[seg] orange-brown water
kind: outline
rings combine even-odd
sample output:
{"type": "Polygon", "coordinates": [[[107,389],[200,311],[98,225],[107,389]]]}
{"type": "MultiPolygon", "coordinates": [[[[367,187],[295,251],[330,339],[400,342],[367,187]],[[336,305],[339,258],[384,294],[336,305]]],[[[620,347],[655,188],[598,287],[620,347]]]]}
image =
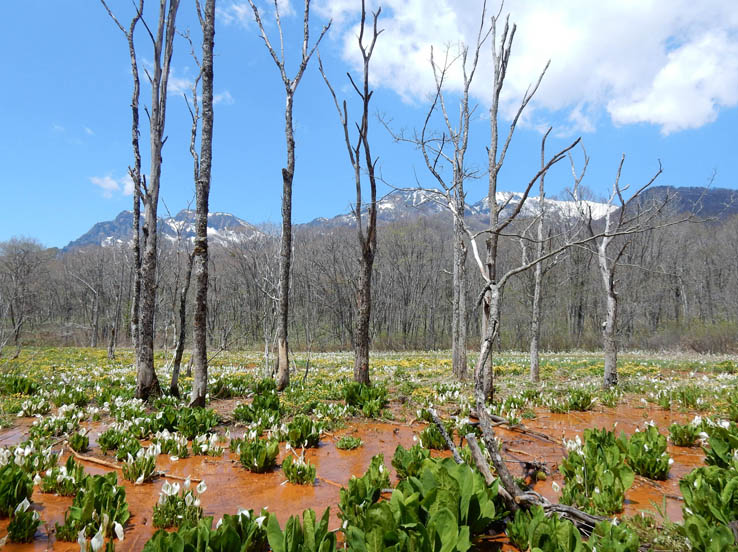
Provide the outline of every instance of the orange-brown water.
{"type": "MultiPolygon", "coordinates": [[[[308,450],[305,455],[317,468],[318,479],[313,487],[289,484],[279,469],[270,473],[256,474],[247,471],[240,464],[236,455],[226,450],[221,458],[192,457],[172,462],[166,454],[159,457],[158,469],[169,474],[185,477],[189,475],[205,481],[208,488],[201,498],[204,514],[218,519],[225,513],[233,514],[240,508],[259,510],[265,506],[284,524],[288,517],[310,507],[320,514],[327,507],[331,507],[331,529],[338,528],[337,507],[340,486],[346,486],[352,475],[362,476],[374,455],[383,453],[387,467],[398,444],[408,447],[413,444],[413,435],[422,430],[424,424],[406,425],[352,420],[346,429],[324,436],[318,448],[308,450]],[[362,438],[364,445],[352,452],[336,449],[334,442],[345,433],[362,438]]],[[[539,409],[537,419],[525,421],[526,427],[551,437],[552,441],[516,431],[498,428],[498,434],[504,441],[504,455],[509,461],[536,461],[545,464],[552,476],[535,484],[535,490],[554,501],[559,498],[553,488],[554,480],[563,487],[563,479],[556,469],[564,454],[561,437],[572,438],[588,427],[612,428],[614,424],[629,434],[648,420],[653,420],[664,434],[673,421],[686,422],[690,415],[622,405],[617,408],[583,413],[553,414],[539,409]]],[[[674,459],[668,479],[662,482],[651,482],[639,477],[626,495],[625,515],[631,515],[666,500],[666,510],[672,520],[681,520],[678,479],[702,463],[704,456],[700,448],[687,449],[669,446],[669,453],[674,459]]],[[[125,542],[117,544],[119,550],[139,551],[155,531],[152,522],[152,512],[165,478],[158,478],[154,482],[136,486],[124,480],[118,470],[119,483],[124,485],[132,516],[125,530],[125,542]]],[[[53,531],[55,523],[61,523],[72,500],[34,491],[32,500],[43,521],[32,545],[5,545],[8,551],[37,551],[46,550],[75,551],[79,549],[76,543],[55,542],[53,531]]],[[[19,426],[0,433],[0,445],[9,446],[24,439],[28,426],[27,420],[19,420],[19,426]]],[[[105,424],[90,424],[92,454],[102,457],[96,448],[95,437],[105,424]]],[[[103,473],[110,469],[90,463],[83,463],[88,473],[103,473]]],[[[513,462],[510,466],[514,473],[522,473],[521,464],[513,462]]],[[[486,550],[499,548],[499,543],[489,542],[482,547],[486,550]]],[[[0,535],[4,534],[8,521],[0,519],[0,535]]],[[[279,462],[284,458],[285,450],[282,446],[279,462]]]]}

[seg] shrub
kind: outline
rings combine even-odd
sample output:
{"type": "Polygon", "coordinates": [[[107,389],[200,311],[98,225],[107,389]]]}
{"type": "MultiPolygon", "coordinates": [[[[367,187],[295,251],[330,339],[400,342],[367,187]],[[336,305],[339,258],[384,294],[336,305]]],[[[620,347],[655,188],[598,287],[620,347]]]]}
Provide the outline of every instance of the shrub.
{"type": "Polygon", "coordinates": [[[430,457],[430,451],[420,445],[416,444],[409,449],[405,449],[402,445],[398,445],[392,459],[392,465],[396,470],[398,478],[403,479],[412,476],[417,476],[419,473],[424,460],[430,457]]]}
{"type": "Polygon", "coordinates": [[[73,456],[70,455],[64,466],[59,466],[47,471],[41,482],[41,492],[46,493],[54,493],[60,496],[73,496],[77,494],[81,488],[85,487],[89,476],[85,472],[83,466],[75,461],[73,456]]]}
{"type": "Polygon", "coordinates": [[[368,386],[362,383],[352,381],[347,383],[344,387],[343,392],[344,399],[347,405],[360,410],[363,415],[367,417],[376,417],[380,415],[382,410],[386,405],[388,392],[387,388],[381,385],[368,386]]]}
{"type": "Polygon", "coordinates": [[[298,516],[291,516],[286,523],[284,531],[281,529],[278,521],[275,516],[270,515],[267,526],[268,541],[273,552],[334,552],[336,548],[336,535],[327,529],[331,510],[327,507],[319,522],[316,523],[316,513],[311,509],[304,510],[302,516],[303,520],[302,525],[298,516]]]}
{"type": "Polygon", "coordinates": [[[695,445],[699,435],[699,428],[692,423],[683,425],[676,423],[674,423],[669,426],[670,440],[675,446],[686,447],[691,447],[695,445]]]}
{"type": "Polygon", "coordinates": [[[103,536],[112,536],[114,529],[116,535],[122,534],[122,530],[130,516],[126,499],[125,488],[117,485],[117,476],[115,472],[110,472],[104,475],[95,475],[88,478],[85,485],[76,495],[72,504],[66,513],[63,525],[56,524],[56,534],[58,539],[63,541],[74,542],[78,540],[80,532],[89,537],[100,529],[103,536]],[[101,520],[107,521],[101,525],[101,520]]]}
{"type": "Polygon", "coordinates": [[[304,460],[304,452],[299,456],[288,455],[283,462],[282,469],[289,482],[304,485],[313,485],[316,475],[316,467],[309,462],[304,460]]]}
{"type": "Polygon", "coordinates": [[[380,454],[373,457],[367,470],[362,477],[352,476],[348,484],[348,488],[340,488],[339,517],[350,524],[357,525],[370,506],[380,498],[382,489],[390,487],[389,476],[383,463],[385,458],[380,454]]]}
{"type": "Polygon", "coordinates": [[[24,499],[15,509],[11,520],[8,526],[8,539],[14,543],[29,543],[33,541],[35,533],[40,523],[40,517],[37,511],[29,510],[30,504],[29,499],[24,499]]]}
{"type": "Polygon", "coordinates": [[[142,448],[137,452],[136,456],[129,455],[122,467],[123,477],[127,480],[139,484],[149,481],[156,475],[156,460],[161,451],[158,445],[153,444],[146,449],[142,448]]]}
{"type": "Polygon", "coordinates": [[[180,410],[176,429],[188,439],[193,439],[198,435],[209,433],[211,429],[219,423],[219,419],[214,410],[197,407],[185,407],[180,410]]]}
{"type": "Polygon", "coordinates": [[[197,495],[190,489],[191,483],[188,477],[184,482],[180,491],[180,485],[176,483],[171,484],[167,481],[163,484],[158,502],[153,509],[153,521],[154,527],[159,528],[179,527],[185,524],[196,525],[202,514],[200,495],[206,491],[207,487],[203,481],[196,488],[197,495]]]}
{"type": "Polygon", "coordinates": [[[15,511],[16,507],[25,500],[30,499],[33,489],[33,482],[30,476],[20,467],[13,462],[10,462],[0,468],[0,516],[8,516],[15,511]]]}
{"type": "Polygon", "coordinates": [[[605,430],[587,429],[584,433],[584,443],[582,444],[578,436],[575,441],[566,441],[568,455],[560,465],[560,470],[565,478],[565,485],[562,492],[561,502],[565,504],[576,505],[585,510],[597,514],[608,515],[622,511],[625,491],[632,485],[634,478],[633,470],[625,464],[625,455],[618,446],[613,432],[605,430]]]}
{"type": "Polygon", "coordinates": [[[322,430],[322,424],[314,421],[306,415],[299,414],[294,417],[292,421],[287,424],[287,442],[294,448],[312,448],[318,446],[322,430]]]}
{"type": "Polygon", "coordinates": [[[638,431],[629,438],[623,433],[618,441],[618,445],[626,455],[628,463],[635,473],[651,479],[663,480],[667,477],[670,466],[673,462],[666,452],[667,446],[666,439],[653,424],[648,424],[644,431],[638,431]]]}
{"type": "Polygon", "coordinates": [[[69,444],[72,449],[77,452],[80,453],[87,451],[89,446],[89,438],[85,429],[81,429],[76,433],[72,434],[69,438],[69,444]]]}
{"type": "Polygon", "coordinates": [[[240,444],[239,449],[240,461],[244,468],[255,473],[262,473],[272,470],[276,465],[276,459],[279,453],[279,443],[274,440],[264,440],[257,438],[246,440],[240,444]]]}
{"type": "Polygon", "coordinates": [[[363,441],[359,438],[354,436],[344,435],[336,443],[336,448],[343,450],[352,450],[357,448],[363,445],[363,441]]]}
{"type": "Polygon", "coordinates": [[[241,552],[265,552],[269,551],[265,522],[269,514],[263,510],[260,516],[256,517],[252,510],[241,510],[235,515],[224,515],[217,527],[213,528],[213,517],[201,518],[195,525],[183,525],[175,532],[169,532],[160,528],[144,546],[144,552],[167,552],[179,550],[194,551],[204,550],[222,552],[234,550],[241,552]]]}

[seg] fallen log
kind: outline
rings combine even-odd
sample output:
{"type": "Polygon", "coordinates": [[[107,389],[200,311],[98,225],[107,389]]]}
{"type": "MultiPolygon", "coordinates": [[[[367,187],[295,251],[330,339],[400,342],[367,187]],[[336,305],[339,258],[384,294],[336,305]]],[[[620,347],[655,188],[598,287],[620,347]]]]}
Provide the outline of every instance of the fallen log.
{"type": "MultiPolygon", "coordinates": [[[[122,470],[122,466],[117,464],[93,457],[89,456],[85,456],[78,453],[70,448],[69,452],[78,460],[103,466],[118,470],[122,470]]],[[[161,471],[157,471],[154,475],[161,477],[183,481],[186,481],[188,478],[161,471]]],[[[201,482],[201,479],[189,476],[189,480],[196,482],[201,482]]]]}
{"type": "MultiPolygon", "coordinates": [[[[540,506],[548,516],[555,515],[570,521],[585,535],[590,536],[596,524],[608,518],[590,514],[572,506],[551,503],[548,499],[534,491],[522,491],[515,481],[500,453],[493,427],[495,421],[484,407],[484,399],[477,394],[477,409],[483,439],[499,481],[498,493],[505,503],[507,508],[512,512],[522,508],[530,508],[534,506],[540,506]]],[[[471,433],[465,436],[470,448],[474,462],[488,485],[493,484],[495,480],[489,465],[480,448],[474,434],[471,433]]],[[[430,412],[433,420],[449,446],[457,463],[464,463],[437,414],[431,408],[430,412]]]]}

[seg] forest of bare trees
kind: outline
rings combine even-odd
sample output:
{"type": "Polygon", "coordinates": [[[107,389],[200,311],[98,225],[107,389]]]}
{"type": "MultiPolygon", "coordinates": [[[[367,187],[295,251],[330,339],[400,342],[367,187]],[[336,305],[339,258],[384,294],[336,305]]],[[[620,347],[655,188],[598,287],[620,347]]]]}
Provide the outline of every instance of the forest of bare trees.
{"type": "MultiPolygon", "coordinates": [[[[679,349],[703,352],[725,352],[735,346],[738,306],[738,218],[723,221],[677,225],[635,235],[621,257],[617,277],[619,296],[619,343],[626,349],[679,349]]],[[[93,247],[61,253],[29,239],[16,238],[0,244],[0,310],[3,314],[0,341],[9,355],[16,344],[48,344],[88,346],[131,345],[130,318],[133,285],[131,252],[128,247],[93,247]]],[[[373,349],[447,349],[451,347],[453,240],[450,214],[448,219],[417,217],[380,226],[372,292],[373,310],[370,328],[373,349]]],[[[349,227],[331,229],[302,227],[295,229],[290,333],[292,350],[347,350],[352,345],[356,245],[355,230],[349,227]]],[[[279,236],[264,235],[254,240],[225,247],[211,245],[207,334],[210,347],[275,349],[278,308],[277,297],[279,236]]],[[[596,250],[583,246],[570,249],[544,270],[540,350],[601,349],[606,307],[596,250]]],[[[157,265],[158,294],[155,317],[157,346],[174,351],[179,321],[179,296],[189,257],[177,253],[177,242],[163,244],[157,265]]],[[[501,333],[494,346],[504,349],[527,350],[530,340],[530,315],[534,286],[533,271],[516,276],[506,288],[501,333]]],[[[519,239],[502,240],[500,258],[502,267],[518,264],[524,251],[519,239]]],[[[466,320],[470,351],[479,345],[479,312],[471,308],[466,320]]],[[[467,301],[473,308],[482,283],[469,259],[467,301]]],[[[551,219],[551,240],[564,233],[551,219]]]]}

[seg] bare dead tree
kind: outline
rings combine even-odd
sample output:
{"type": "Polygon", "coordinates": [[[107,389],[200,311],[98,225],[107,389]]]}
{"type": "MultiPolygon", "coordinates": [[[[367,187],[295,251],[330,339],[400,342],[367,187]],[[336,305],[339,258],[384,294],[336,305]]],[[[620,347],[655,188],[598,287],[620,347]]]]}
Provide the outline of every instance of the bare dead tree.
{"type": "MultiPolygon", "coordinates": [[[[534,269],[534,286],[532,302],[531,323],[530,360],[530,380],[535,383],[539,381],[539,349],[541,325],[541,307],[543,276],[543,263],[537,263],[534,269]]],[[[539,208],[537,226],[535,257],[539,258],[543,256],[545,252],[544,228],[546,215],[545,202],[545,174],[542,174],[539,183],[539,208]]],[[[541,143],[541,167],[545,166],[545,141],[551,129],[549,129],[541,143]]]]}
{"type": "Polygon", "coordinates": [[[113,264],[120,264],[120,269],[119,280],[116,293],[116,300],[108,343],[107,355],[109,360],[115,359],[115,349],[117,344],[121,314],[124,281],[125,279],[126,265],[124,261],[124,256],[120,250],[114,250],[113,257],[113,264]]]}
{"type": "Polygon", "coordinates": [[[498,43],[497,32],[500,13],[491,18],[493,78],[492,99],[489,112],[491,135],[488,151],[488,185],[489,227],[486,233],[486,259],[482,264],[475,242],[471,244],[475,253],[475,259],[480,266],[485,286],[482,317],[482,340],[479,359],[475,368],[475,385],[479,386],[484,398],[491,398],[493,391],[493,373],[490,354],[492,344],[499,334],[500,311],[503,289],[512,272],[516,274],[541,262],[537,258],[530,262],[503,275],[498,274],[498,255],[500,240],[504,232],[520,214],[534,184],[542,176],[570,150],[578,143],[579,139],[550,158],[527,184],[521,198],[516,204],[510,205],[512,195],[500,205],[497,201],[498,177],[504,163],[512,138],[521,115],[536,93],[549,65],[550,60],[539,75],[535,83],[528,87],[512,119],[506,138],[501,142],[498,128],[501,95],[504,85],[516,28],[514,24],[510,28],[509,15],[505,20],[505,24],[498,43]],[[509,207],[509,211],[504,218],[501,213],[509,207]]]}
{"type": "Polygon", "coordinates": [[[360,248],[358,286],[356,297],[356,312],[354,331],[354,380],[369,385],[369,357],[372,271],[377,247],[377,233],[376,180],[375,171],[377,159],[372,157],[368,136],[369,130],[369,107],[373,92],[369,87],[369,71],[371,59],[377,39],[382,31],[378,29],[377,23],[381,12],[381,6],[373,15],[373,24],[367,46],[364,42],[364,35],[366,31],[366,15],[365,0],[362,4],[358,43],[363,62],[363,80],[358,86],[349,72],[348,77],[362,104],[361,122],[356,124],[357,131],[356,142],[352,143],[348,122],[348,112],[346,99],[340,105],[334,90],[325,73],[319,56],[320,71],[333,98],[339,116],[350,161],[353,168],[356,193],[356,202],[353,208],[356,224],[356,229],[360,248]],[[368,207],[368,219],[365,231],[362,221],[362,166],[366,170],[370,188],[370,199],[368,207]],[[362,165],[362,150],[364,158],[362,165]]]}
{"type": "Polygon", "coordinates": [[[193,361],[194,378],[190,401],[190,406],[206,406],[208,362],[207,353],[207,319],[208,307],[207,303],[208,283],[208,248],[207,229],[212,161],[212,143],[214,114],[213,105],[213,60],[215,25],[215,0],[206,0],[204,14],[201,9],[199,1],[195,0],[203,36],[201,73],[202,77],[202,131],[199,161],[195,155],[195,163],[199,169],[196,184],[196,234],[193,252],[193,268],[196,281],[194,322],[193,326],[194,334],[193,361]]]}
{"type": "Polygon", "coordinates": [[[451,56],[451,46],[447,46],[443,62],[439,65],[434,56],[434,51],[431,46],[430,61],[435,83],[434,96],[424,122],[421,132],[410,138],[395,133],[385,124],[396,141],[410,142],[420,149],[426,166],[441,189],[427,189],[433,200],[449,210],[453,218],[453,233],[454,237],[452,283],[452,371],[458,378],[463,379],[467,377],[467,309],[466,296],[467,284],[466,263],[468,250],[465,241],[464,221],[466,205],[465,181],[476,176],[476,172],[468,167],[465,160],[469,141],[471,117],[475,108],[470,106],[470,88],[477,69],[481,48],[489,37],[492,28],[486,28],[486,0],[483,4],[476,41],[471,56],[468,44],[460,44],[458,56],[451,56]],[[458,121],[454,124],[449,108],[446,89],[449,73],[459,59],[462,75],[462,89],[460,94],[458,121]],[[433,117],[439,111],[445,130],[439,135],[434,135],[430,127],[433,117]],[[443,174],[444,166],[451,166],[451,182],[443,174]],[[454,151],[447,151],[448,146],[454,151]]]}
{"type": "Polygon", "coordinates": [[[293,122],[293,113],[294,95],[311,58],[323,37],[330,27],[331,22],[324,26],[317,40],[311,47],[309,43],[309,27],[310,0],[304,0],[303,37],[301,62],[293,78],[287,76],[283,34],[278,1],[274,0],[274,12],[280,40],[280,53],[278,54],[272,46],[264,27],[257,7],[253,0],[249,0],[264,43],[279,71],[285,88],[286,99],[285,112],[285,133],[287,156],[286,167],[282,169],[283,192],[282,197],[282,231],[280,249],[279,312],[277,331],[278,364],[276,380],[278,390],[283,390],[289,383],[288,329],[289,311],[290,271],[292,259],[292,190],[295,167],[295,146],[293,122]]]}
{"type": "MultiPolygon", "coordinates": [[[[662,172],[662,168],[660,160],[658,169],[651,179],[638,189],[626,201],[623,194],[629,190],[630,185],[621,186],[620,181],[625,158],[624,153],[620,161],[607,204],[607,211],[604,221],[604,230],[601,236],[595,238],[592,211],[576,194],[576,186],[572,197],[578,203],[581,215],[584,219],[589,233],[593,238],[591,243],[596,250],[599,271],[606,297],[606,316],[602,329],[605,363],[603,381],[603,387],[608,388],[618,384],[617,366],[617,357],[618,349],[617,338],[618,298],[615,275],[619,262],[632,240],[633,235],[655,228],[654,219],[663,209],[669,200],[668,193],[665,198],[644,207],[640,202],[643,192],[652,185],[662,172]]],[[[572,171],[576,180],[581,181],[584,171],[577,177],[572,160],[572,171]]],[[[588,160],[585,151],[585,169],[588,160]]]]}
{"type": "Polygon", "coordinates": [[[127,29],[120,23],[105,1],[101,0],[103,6],[111,18],[126,38],[130,57],[133,86],[131,103],[132,119],[131,141],[134,160],[133,165],[128,167],[128,172],[133,184],[133,218],[132,229],[133,283],[130,320],[132,339],[135,353],[138,353],[140,340],[139,325],[141,289],[141,232],[140,215],[142,187],[141,157],[139,139],[139,116],[140,83],[137,56],[134,43],[134,33],[137,25],[143,14],[144,0],[140,0],[136,6],[136,11],[127,29]]]}
{"type": "MultiPolygon", "coordinates": [[[[136,397],[144,399],[160,394],[160,386],[154,367],[154,321],[157,297],[156,285],[157,271],[157,217],[165,123],[168,84],[175,32],[175,22],[180,0],[160,0],[158,24],[154,33],[143,18],[143,0],[138,5],[132,26],[127,30],[119,23],[105,2],[100,1],[128,40],[134,83],[134,98],[132,102],[135,166],[130,172],[134,183],[134,195],[139,196],[144,206],[143,251],[140,260],[140,285],[136,361],[137,376],[136,397]],[[148,114],[150,130],[150,153],[151,163],[148,181],[141,175],[138,145],[138,71],[134,41],[135,25],[140,20],[145,27],[153,47],[153,67],[151,72],[144,70],[151,86],[151,105],[148,114]]],[[[137,223],[135,213],[137,201],[134,197],[134,227],[137,223]]]]}

